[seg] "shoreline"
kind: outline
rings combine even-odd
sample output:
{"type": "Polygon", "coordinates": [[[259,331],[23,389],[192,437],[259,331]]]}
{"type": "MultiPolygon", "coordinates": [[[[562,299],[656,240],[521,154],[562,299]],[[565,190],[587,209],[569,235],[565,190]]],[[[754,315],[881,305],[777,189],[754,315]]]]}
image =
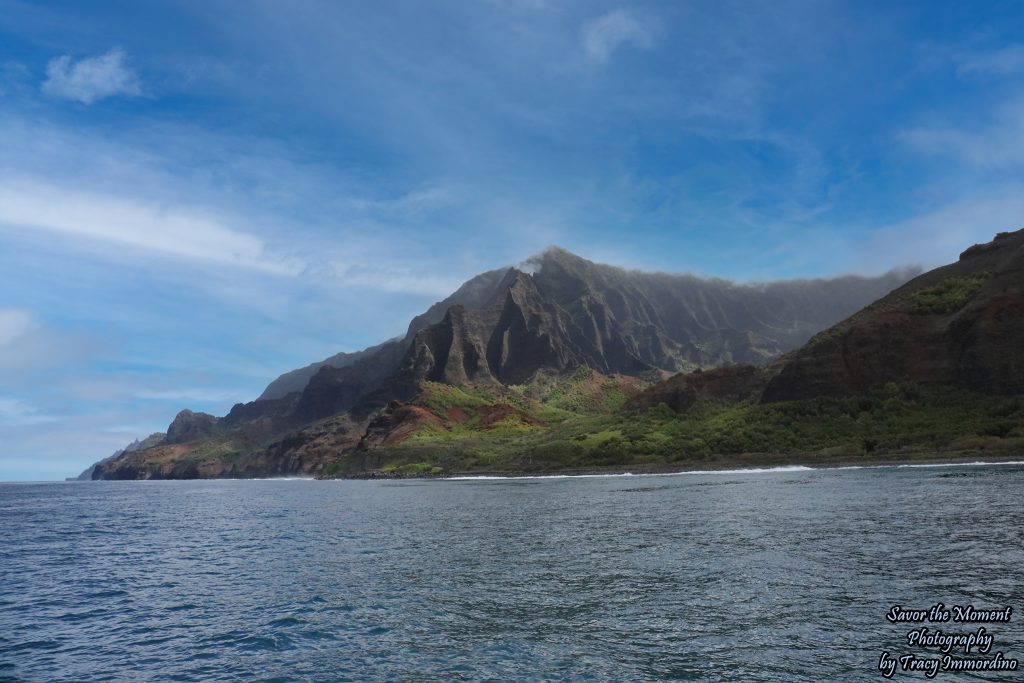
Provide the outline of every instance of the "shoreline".
{"type": "Polygon", "coordinates": [[[317,480],[461,480],[591,477],[604,476],[641,476],[713,473],[714,474],[799,471],[960,466],[1024,465],[1024,453],[1004,454],[979,454],[959,454],[949,457],[906,458],[838,459],[827,463],[802,461],[788,462],[752,462],[740,464],[710,463],[702,467],[687,466],[675,467],[640,465],[633,467],[613,466],[534,471],[526,470],[505,471],[499,470],[454,471],[435,474],[419,473],[414,474],[371,472],[339,476],[317,476],[317,480]]]}
{"type": "Polygon", "coordinates": [[[5,483],[78,483],[94,481],[288,481],[375,480],[450,480],[589,477],[678,475],[683,474],[716,474],[856,469],[1011,465],[1024,465],[1024,452],[996,453],[978,451],[952,453],[947,456],[923,453],[865,458],[840,457],[825,460],[807,457],[794,459],[767,458],[762,454],[745,454],[732,458],[684,465],[640,464],[629,466],[599,466],[540,470],[454,470],[436,473],[411,473],[370,471],[341,475],[329,475],[306,473],[295,473],[278,476],[228,477],[153,477],[129,479],[22,481],[0,482],[5,483]]]}

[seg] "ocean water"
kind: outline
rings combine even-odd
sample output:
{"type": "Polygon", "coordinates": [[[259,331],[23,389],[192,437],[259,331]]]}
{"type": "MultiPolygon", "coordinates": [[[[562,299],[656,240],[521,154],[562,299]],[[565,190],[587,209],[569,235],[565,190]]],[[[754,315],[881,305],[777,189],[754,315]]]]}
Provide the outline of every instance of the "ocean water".
{"type": "MultiPolygon", "coordinates": [[[[938,649],[907,646],[906,633],[918,625],[949,633],[977,631],[978,624],[892,624],[885,617],[894,605],[925,610],[935,604],[1015,609],[1010,623],[982,624],[1006,658],[1024,659],[1024,466],[1007,465],[689,474],[667,476],[401,481],[233,481],[0,484],[0,680],[6,681],[681,680],[736,681],[885,681],[878,669],[881,652],[939,658],[938,649]]],[[[1016,673],[938,673],[938,681],[1022,680],[1016,673]]],[[[893,680],[926,680],[923,673],[896,672],[893,680]]]]}

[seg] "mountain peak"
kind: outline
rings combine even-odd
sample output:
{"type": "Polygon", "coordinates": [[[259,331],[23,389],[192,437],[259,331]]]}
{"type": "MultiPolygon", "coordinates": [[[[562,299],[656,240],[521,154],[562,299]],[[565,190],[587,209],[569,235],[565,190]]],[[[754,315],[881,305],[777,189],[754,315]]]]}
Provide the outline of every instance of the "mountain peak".
{"type": "Polygon", "coordinates": [[[524,261],[517,267],[525,272],[532,274],[546,268],[559,267],[576,269],[581,267],[594,266],[594,263],[577,255],[562,247],[552,244],[524,261]]]}

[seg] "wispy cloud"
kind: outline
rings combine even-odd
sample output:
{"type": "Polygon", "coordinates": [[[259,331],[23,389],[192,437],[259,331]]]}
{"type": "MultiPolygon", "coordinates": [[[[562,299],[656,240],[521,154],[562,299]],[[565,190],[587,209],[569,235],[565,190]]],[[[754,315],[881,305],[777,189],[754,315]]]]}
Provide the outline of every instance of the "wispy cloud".
{"type": "Polygon", "coordinates": [[[354,265],[350,266],[341,266],[335,269],[333,274],[338,283],[345,286],[391,293],[417,293],[440,297],[447,296],[457,288],[464,279],[457,276],[431,275],[416,272],[407,268],[354,265]]]}
{"type": "Polygon", "coordinates": [[[138,96],[142,94],[141,84],[136,74],[126,64],[126,55],[122,49],[114,48],[105,54],[74,61],[70,55],[66,55],[52,59],[47,66],[47,78],[42,85],[42,90],[52,96],[77,101],[87,105],[106,98],[116,96],[138,96]]]}
{"type": "Polygon", "coordinates": [[[17,427],[35,425],[58,421],[58,417],[44,414],[37,408],[22,400],[14,398],[0,396],[0,426],[17,427]]]}
{"type": "Polygon", "coordinates": [[[970,244],[990,241],[996,232],[1020,229],[1024,213],[1024,184],[1011,183],[992,190],[982,196],[965,198],[899,222],[884,226],[874,231],[860,251],[862,263],[854,264],[860,269],[867,269],[877,262],[879,254],[884,254],[891,264],[914,263],[932,267],[953,261],[970,244]]]}
{"type": "Polygon", "coordinates": [[[418,217],[424,213],[441,208],[452,205],[459,200],[465,201],[466,197],[461,197],[455,188],[443,186],[433,186],[414,190],[392,199],[376,199],[354,198],[347,200],[346,204],[351,209],[388,217],[418,217]]]}
{"type": "Polygon", "coordinates": [[[917,151],[932,155],[951,157],[963,163],[984,168],[992,168],[1024,165],[1024,97],[1019,97],[1000,107],[986,124],[970,128],[951,126],[925,126],[904,131],[901,135],[902,139],[917,151]]]}
{"type": "Polygon", "coordinates": [[[235,403],[250,400],[254,397],[247,396],[236,390],[208,389],[197,387],[188,388],[143,390],[135,394],[136,398],[149,401],[177,401],[210,403],[232,402],[235,403]]]}
{"type": "Polygon", "coordinates": [[[115,248],[131,248],[169,257],[246,268],[281,275],[294,275],[302,269],[299,263],[271,254],[261,238],[227,226],[215,217],[129,198],[82,192],[37,183],[12,181],[0,186],[0,226],[41,230],[109,243],[115,248]]]}
{"type": "Polygon", "coordinates": [[[989,75],[1004,76],[1024,71],[1024,45],[1014,44],[992,51],[973,54],[962,59],[957,67],[957,73],[962,76],[981,75],[989,75]]]}
{"type": "Polygon", "coordinates": [[[654,32],[652,26],[628,10],[616,9],[585,23],[581,32],[581,43],[585,54],[592,63],[603,65],[608,61],[615,51],[627,45],[632,45],[639,48],[650,48],[654,42],[654,32]]]}

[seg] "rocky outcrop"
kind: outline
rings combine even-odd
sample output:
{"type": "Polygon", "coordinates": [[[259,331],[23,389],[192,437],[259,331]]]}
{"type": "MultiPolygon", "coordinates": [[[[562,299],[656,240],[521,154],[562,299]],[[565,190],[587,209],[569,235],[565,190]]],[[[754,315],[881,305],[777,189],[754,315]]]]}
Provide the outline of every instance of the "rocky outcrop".
{"type": "Polygon", "coordinates": [[[186,409],[179,412],[168,428],[166,436],[163,441],[164,444],[177,444],[214,437],[220,432],[218,420],[215,416],[205,413],[195,413],[190,410],[186,409]]]}
{"type": "Polygon", "coordinates": [[[998,234],[992,242],[973,246],[962,253],[959,261],[923,274],[848,319],[814,337],[804,347],[777,362],[777,373],[765,389],[764,400],[770,402],[865,392],[893,381],[952,386],[988,393],[1019,393],[1024,391],[1024,265],[1024,231],[998,234]]]}
{"type": "Polygon", "coordinates": [[[92,480],[96,468],[119,458],[125,454],[153,447],[160,444],[166,436],[166,433],[158,432],[150,435],[144,439],[136,439],[130,444],[124,448],[117,451],[111,455],[91,465],[76,477],[65,479],[68,481],[87,481],[92,480]]]}
{"type": "Polygon", "coordinates": [[[446,428],[443,420],[420,406],[411,405],[398,401],[392,401],[368,426],[358,448],[364,450],[380,446],[386,446],[399,444],[426,426],[442,429],[446,428]]]}
{"type": "Polygon", "coordinates": [[[313,476],[323,474],[326,466],[344,452],[356,448],[363,433],[363,426],[353,424],[346,416],[336,416],[290,433],[279,440],[268,443],[248,441],[237,432],[212,440],[173,444],[162,443],[97,463],[91,478],[108,480],[131,479],[251,478],[256,477],[313,476]]]}
{"type": "Polygon", "coordinates": [[[405,337],[408,341],[419,331],[429,326],[442,321],[451,307],[460,306],[469,309],[482,309],[487,307],[500,292],[503,285],[506,281],[510,268],[500,268],[480,274],[472,278],[462,285],[449,297],[432,305],[426,312],[413,318],[410,323],[405,337]]]}

